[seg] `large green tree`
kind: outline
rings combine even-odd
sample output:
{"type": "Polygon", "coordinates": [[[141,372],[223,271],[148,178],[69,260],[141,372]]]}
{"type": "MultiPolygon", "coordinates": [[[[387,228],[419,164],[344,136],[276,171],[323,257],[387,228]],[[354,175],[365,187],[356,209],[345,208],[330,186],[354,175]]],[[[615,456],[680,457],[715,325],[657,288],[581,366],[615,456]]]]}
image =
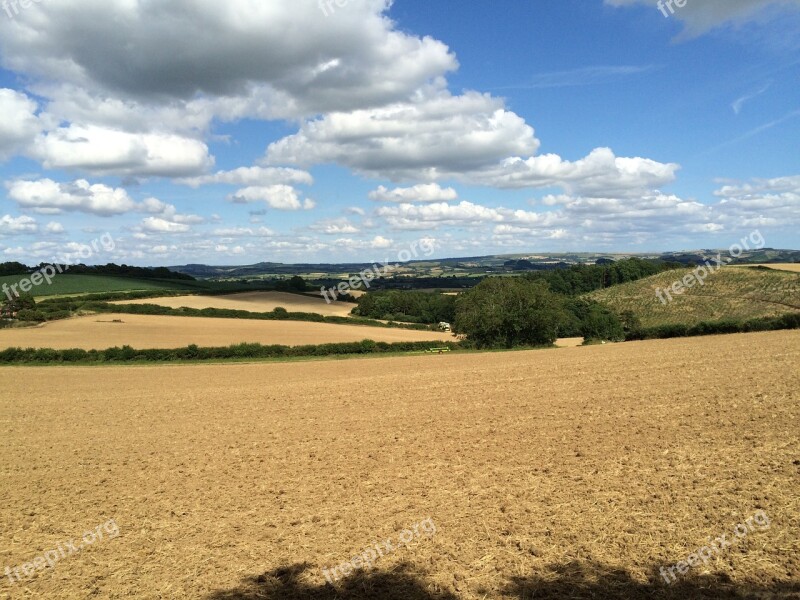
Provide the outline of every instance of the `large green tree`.
{"type": "Polygon", "coordinates": [[[522,278],[511,277],[507,278],[488,278],[471,290],[457,297],[454,331],[465,336],[478,347],[512,347],[520,345],[545,345],[554,343],[561,331],[573,318],[566,310],[564,298],[551,292],[546,283],[522,278]]]}

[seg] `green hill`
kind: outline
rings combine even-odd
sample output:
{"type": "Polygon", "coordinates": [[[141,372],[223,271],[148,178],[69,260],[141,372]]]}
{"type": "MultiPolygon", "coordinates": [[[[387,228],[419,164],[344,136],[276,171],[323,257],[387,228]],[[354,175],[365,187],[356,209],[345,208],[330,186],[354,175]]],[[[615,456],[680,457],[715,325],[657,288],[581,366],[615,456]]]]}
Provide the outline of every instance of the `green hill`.
{"type": "MultiPolygon", "coordinates": [[[[54,277],[51,284],[43,284],[32,288],[30,293],[37,297],[110,292],[164,290],[197,290],[199,282],[175,280],[139,279],[121,277],[90,275],[74,275],[65,273],[54,277]]],[[[4,283],[9,286],[16,284],[22,279],[29,278],[29,275],[0,276],[0,289],[4,283]]]]}
{"type": "Polygon", "coordinates": [[[668,271],[638,281],[620,285],[591,293],[587,295],[620,313],[629,309],[639,318],[643,327],[654,327],[667,324],[694,325],[704,321],[736,320],[741,321],[762,317],[770,317],[800,312],[800,274],[765,269],[725,267],[707,276],[704,286],[697,284],[680,295],[673,295],[673,300],[664,304],[656,295],[656,289],[667,290],[677,281],[692,273],[693,269],[683,269],[668,271]]]}

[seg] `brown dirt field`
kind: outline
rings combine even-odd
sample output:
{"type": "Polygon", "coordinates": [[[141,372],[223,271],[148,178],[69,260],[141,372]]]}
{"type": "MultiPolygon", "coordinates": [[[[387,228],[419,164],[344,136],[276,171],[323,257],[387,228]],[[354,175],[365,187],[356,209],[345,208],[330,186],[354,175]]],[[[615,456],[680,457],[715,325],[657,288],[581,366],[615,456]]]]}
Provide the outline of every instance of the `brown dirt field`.
{"type": "Polygon", "coordinates": [[[350,316],[350,312],[356,305],[351,303],[335,302],[328,304],[321,296],[319,300],[314,298],[300,295],[280,292],[249,292],[219,296],[186,296],[166,297],[114,302],[114,304],[154,304],[174,308],[186,307],[199,309],[212,308],[239,310],[254,312],[269,312],[278,307],[283,307],[292,312],[311,312],[328,316],[350,316]]]}
{"type": "Polygon", "coordinates": [[[361,341],[365,339],[387,342],[416,341],[454,341],[452,334],[401,329],[295,321],[269,321],[121,314],[99,314],[48,323],[40,327],[4,329],[0,330],[0,350],[11,347],[68,349],[72,348],[93,349],[104,349],[116,346],[128,345],[138,349],[153,348],[176,348],[194,344],[204,347],[217,347],[243,343],[298,345],[361,341]],[[124,323],[111,323],[118,318],[124,323]]]}
{"type": "Polygon", "coordinates": [[[23,564],[113,518],[120,537],[98,542],[19,583],[0,582],[3,598],[200,598],[208,600],[365,599],[415,600],[573,598],[796,598],[800,590],[800,373],[800,332],[775,332],[537,351],[278,364],[0,369],[0,568],[23,564]],[[373,572],[358,571],[333,587],[326,585],[321,569],[335,566],[387,537],[396,544],[402,531],[430,517],[437,531],[379,559],[373,572]],[[659,578],[658,567],[673,565],[724,533],[733,545],[668,587],[659,578]],[[771,526],[736,539],[733,529],[760,509],[767,512],[771,526]]]}

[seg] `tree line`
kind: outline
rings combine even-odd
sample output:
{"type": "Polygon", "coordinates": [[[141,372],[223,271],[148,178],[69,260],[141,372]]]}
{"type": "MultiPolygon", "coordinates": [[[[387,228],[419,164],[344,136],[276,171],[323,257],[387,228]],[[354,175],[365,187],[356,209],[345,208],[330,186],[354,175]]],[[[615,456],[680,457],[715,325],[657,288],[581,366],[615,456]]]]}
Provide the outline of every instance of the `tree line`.
{"type": "Polygon", "coordinates": [[[357,306],[353,309],[352,313],[359,316],[375,319],[431,324],[442,322],[451,322],[455,315],[455,296],[438,293],[429,293],[413,291],[407,291],[388,290],[367,293],[359,298],[357,306]]]}
{"type": "Polygon", "coordinates": [[[531,281],[542,281],[547,283],[551,291],[570,296],[575,296],[652,276],[662,272],[682,268],[686,266],[680,263],[657,260],[650,260],[633,257],[614,262],[591,265],[573,265],[568,268],[527,273],[522,276],[531,281]]]}
{"type": "MultiPolygon", "coordinates": [[[[121,264],[110,263],[105,265],[89,266],[82,264],[69,265],[69,274],[100,275],[139,279],[160,279],[190,281],[195,281],[195,277],[170,270],[165,267],[138,267],[121,264]]],[[[0,263],[0,276],[26,275],[46,267],[49,263],[42,263],[35,267],[30,267],[18,262],[0,263]]]]}

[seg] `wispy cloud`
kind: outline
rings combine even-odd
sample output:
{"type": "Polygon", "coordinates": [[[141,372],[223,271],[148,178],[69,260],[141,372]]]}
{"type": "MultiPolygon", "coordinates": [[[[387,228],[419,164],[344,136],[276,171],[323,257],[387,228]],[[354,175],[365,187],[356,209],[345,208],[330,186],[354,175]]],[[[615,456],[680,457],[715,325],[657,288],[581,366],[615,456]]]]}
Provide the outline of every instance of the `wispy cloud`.
{"type": "Polygon", "coordinates": [[[732,108],[735,114],[739,115],[745,103],[759,96],[767,91],[772,85],[772,81],[769,81],[763,86],[758,90],[745,95],[739,98],[732,103],[732,108]]]}
{"type": "MultiPolygon", "coordinates": [[[[747,23],[762,26],[768,23],[780,23],[795,16],[800,5],[800,0],[703,0],[690,2],[675,13],[676,17],[685,23],[685,30],[678,36],[677,41],[685,41],[699,36],[711,30],[724,27],[740,30],[747,23]]],[[[655,0],[605,0],[605,4],[620,7],[642,4],[655,8],[655,0]]],[[[793,31],[795,22],[789,30],[793,31]]]]}
{"type": "Polygon", "coordinates": [[[733,145],[762,133],[796,117],[800,116],[800,107],[785,114],[781,117],[772,121],[766,123],[751,130],[740,136],[716,146],[697,155],[698,156],[704,156],[726,147],[733,145]]]}
{"type": "Polygon", "coordinates": [[[494,89],[530,89],[553,88],[594,85],[611,82],[619,79],[644,73],[660,68],[655,65],[636,66],[632,65],[623,65],[617,66],[607,65],[585,67],[569,70],[536,74],[527,82],[516,85],[499,87],[494,89]]]}

